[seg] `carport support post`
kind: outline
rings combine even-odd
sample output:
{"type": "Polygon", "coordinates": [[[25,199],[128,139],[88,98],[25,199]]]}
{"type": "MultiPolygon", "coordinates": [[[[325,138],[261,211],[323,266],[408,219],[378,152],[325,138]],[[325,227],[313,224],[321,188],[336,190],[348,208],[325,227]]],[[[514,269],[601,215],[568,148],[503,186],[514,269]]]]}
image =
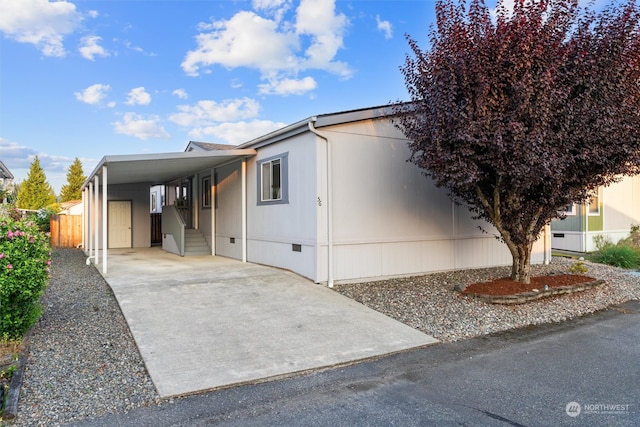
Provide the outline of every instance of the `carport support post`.
{"type": "Polygon", "coordinates": [[[103,267],[103,274],[107,274],[107,227],[107,167],[105,164],[102,169],[103,174],[102,201],[102,223],[103,245],[102,259],[103,267]]]}
{"type": "Polygon", "coordinates": [[[95,207],[93,215],[94,223],[95,231],[94,229],[95,239],[95,251],[94,264],[97,265],[99,264],[99,207],[99,176],[96,174],[94,178],[94,205],[95,207]]]}
{"type": "Polygon", "coordinates": [[[85,225],[87,229],[86,237],[88,241],[87,246],[89,259],[93,256],[93,230],[92,225],[94,208],[91,206],[93,198],[93,183],[89,181],[87,189],[87,215],[85,219],[85,225]]]}
{"type": "Polygon", "coordinates": [[[82,214],[82,231],[81,229],[82,235],[81,240],[83,247],[83,248],[86,252],[87,247],[86,236],[86,221],[88,209],[88,207],[86,199],[87,192],[86,188],[82,190],[81,194],[83,211],[82,214]]]}
{"type": "Polygon", "coordinates": [[[242,262],[247,262],[247,191],[246,187],[247,183],[246,176],[246,158],[242,159],[241,177],[242,183],[241,182],[242,192],[242,256],[242,262]]]}
{"type": "Polygon", "coordinates": [[[211,197],[210,205],[211,215],[211,255],[215,257],[216,251],[216,223],[215,218],[216,212],[216,208],[215,204],[216,196],[215,192],[217,191],[215,177],[215,168],[212,168],[210,174],[210,188],[207,190],[210,191],[211,197]]]}

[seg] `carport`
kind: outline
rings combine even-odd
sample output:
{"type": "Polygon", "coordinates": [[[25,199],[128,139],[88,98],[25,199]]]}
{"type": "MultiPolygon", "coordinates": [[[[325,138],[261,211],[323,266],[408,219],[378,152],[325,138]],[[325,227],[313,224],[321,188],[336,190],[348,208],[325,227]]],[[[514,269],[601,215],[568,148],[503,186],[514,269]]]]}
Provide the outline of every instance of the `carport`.
{"type": "MultiPolygon", "coordinates": [[[[136,184],[161,185],[191,175],[196,171],[216,168],[232,162],[242,161],[242,189],[243,193],[242,226],[243,237],[246,236],[246,159],[256,154],[255,149],[230,149],[209,151],[141,154],[137,155],[116,155],[104,156],[82,186],[82,197],[84,208],[83,233],[83,246],[88,256],[87,261],[101,266],[103,275],[108,273],[108,214],[109,186],[123,184],[136,184]]],[[[242,259],[246,262],[246,238],[243,238],[242,259]]],[[[212,233],[215,237],[215,218],[212,214],[212,233]]],[[[215,190],[212,184],[211,192],[215,190]]],[[[211,253],[215,253],[214,247],[211,253]]]]}

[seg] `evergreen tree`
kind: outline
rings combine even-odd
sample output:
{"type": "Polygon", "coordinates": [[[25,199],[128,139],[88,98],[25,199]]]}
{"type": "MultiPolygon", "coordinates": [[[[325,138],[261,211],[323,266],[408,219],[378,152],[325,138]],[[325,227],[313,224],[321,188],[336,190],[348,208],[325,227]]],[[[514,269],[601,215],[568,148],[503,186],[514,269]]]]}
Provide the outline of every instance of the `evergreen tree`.
{"type": "Polygon", "coordinates": [[[31,164],[29,173],[27,179],[23,181],[18,192],[17,207],[23,209],[30,209],[35,210],[43,208],[56,203],[56,197],[52,187],[47,181],[45,174],[40,164],[38,157],[36,156],[31,164]]]}
{"type": "Polygon", "coordinates": [[[70,166],[67,173],[67,184],[62,187],[60,197],[60,202],[64,202],[72,200],[80,200],[82,196],[81,191],[82,185],[86,179],[83,170],[81,161],[76,157],[74,161],[70,166]]]}

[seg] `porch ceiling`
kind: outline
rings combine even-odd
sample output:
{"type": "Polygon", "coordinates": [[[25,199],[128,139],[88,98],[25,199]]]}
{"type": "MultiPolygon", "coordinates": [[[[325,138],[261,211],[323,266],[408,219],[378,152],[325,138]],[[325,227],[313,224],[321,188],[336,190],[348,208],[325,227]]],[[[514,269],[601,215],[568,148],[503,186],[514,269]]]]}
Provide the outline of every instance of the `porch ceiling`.
{"type": "Polygon", "coordinates": [[[107,184],[148,183],[152,185],[162,184],[191,175],[199,171],[219,166],[232,161],[254,156],[257,151],[253,149],[238,149],[232,150],[179,152],[175,153],[157,153],[149,154],[104,156],[83,185],[83,189],[97,175],[102,175],[102,167],[107,165],[107,184]]]}

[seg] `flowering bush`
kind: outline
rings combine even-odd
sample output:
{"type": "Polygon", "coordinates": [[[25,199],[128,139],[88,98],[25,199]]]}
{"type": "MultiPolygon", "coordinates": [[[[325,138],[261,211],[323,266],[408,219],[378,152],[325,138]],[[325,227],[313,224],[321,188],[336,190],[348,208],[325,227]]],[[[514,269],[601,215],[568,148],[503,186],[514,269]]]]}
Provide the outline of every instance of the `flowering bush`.
{"type": "Polygon", "coordinates": [[[50,263],[50,248],[48,235],[40,231],[37,225],[32,221],[21,219],[17,220],[9,215],[1,215],[0,220],[0,339],[7,340],[20,339],[38,319],[42,312],[40,298],[44,291],[48,282],[50,263]]]}

